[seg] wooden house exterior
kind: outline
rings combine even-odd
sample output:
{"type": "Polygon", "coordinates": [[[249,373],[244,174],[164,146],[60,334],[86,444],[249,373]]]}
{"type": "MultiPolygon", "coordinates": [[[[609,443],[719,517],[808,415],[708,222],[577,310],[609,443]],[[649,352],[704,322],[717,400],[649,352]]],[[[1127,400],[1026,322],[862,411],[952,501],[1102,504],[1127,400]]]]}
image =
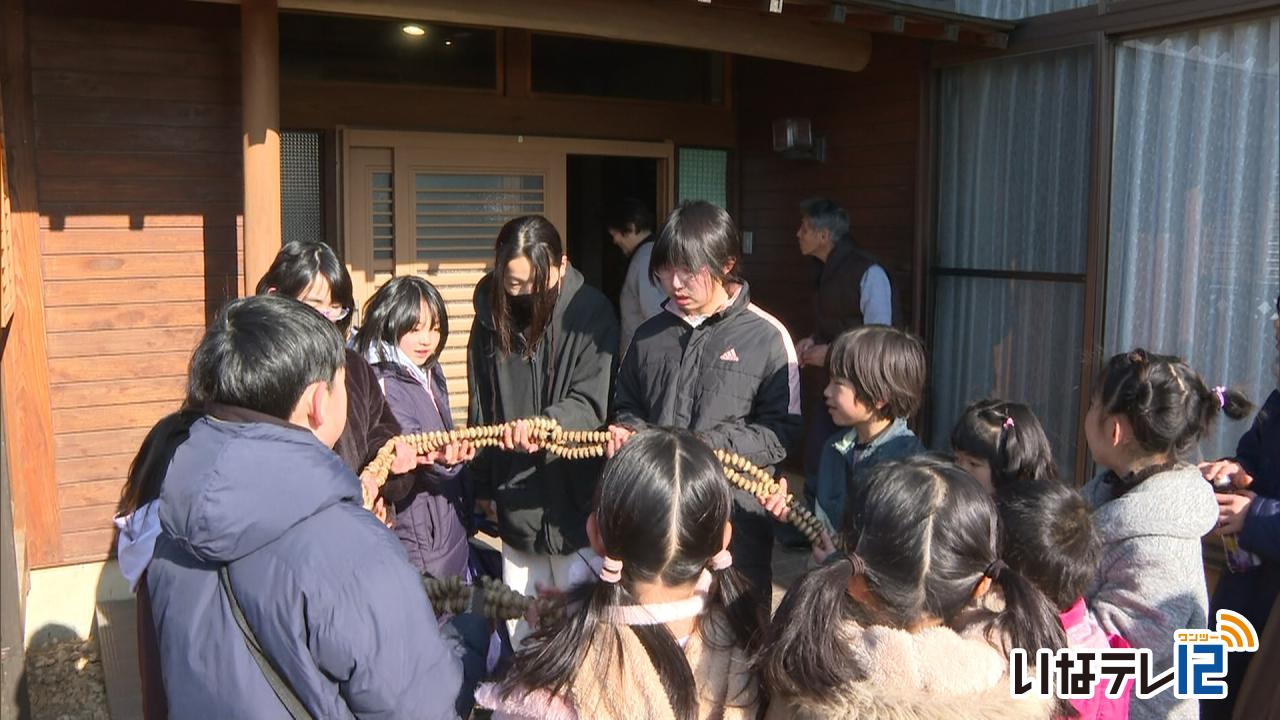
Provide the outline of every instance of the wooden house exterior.
{"type": "MultiPolygon", "coordinates": [[[[0,0],[3,15],[4,242],[3,247],[3,416],[20,566],[32,569],[103,561],[112,552],[112,517],[128,465],[147,428],[180,402],[189,351],[223,302],[251,291],[290,229],[282,213],[281,134],[307,133],[315,145],[317,236],[340,249],[363,296],[392,273],[421,272],[442,287],[457,323],[443,359],[452,386],[465,387],[462,357],[472,286],[484,270],[495,219],[475,208],[476,223],[451,220],[441,193],[483,192],[492,186],[547,214],[565,231],[573,205],[566,170],[579,155],[651,160],[659,212],[679,199],[684,151],[722,151],[724,200],[751,240],[744,266],[756,300],[802,338],[812,328],[808,266],[794,246],[801,199],[829,195],[849,208],[855,241],[881,259],[894,281],[906,324],[929,336],[936,284],[939,176],[939,76],[949,68],[1062,48],[1082,48],[1093,55],[1093,132],[1085,149],[1088,193],[1082,214],[1088,258],[1077,277],[1084,302],[1078,328],[1087,348],[1101,343],[1108,258],[1113,50],[1125,38],[1166,29],[1276,18],[1280,4],[1255,0],[1105,0],[1019,21],[973,17],[935,7],[878,0],[570,0],[530,3],[513,0],[268,0],[101,3],[84,0],[0,0]],[[492,86],[465,88],[320,76],[292,71],[280,24],[297,15],[374,18],[476,29],[494,37],[492,86]],[[606,97],[535,89],[535,45],[548,35],[688,48],[714,56],[722,84],[716,97],[700,101],[606,97]],[[826,143],[825,162],[787,158],[772,148],[771,124],[782,117],[807,117],[826,143]],[[450,186],[462,176],[482,184],[450,186]]],[[[1071,402],[1086,403],[1095,355],[1079,359],[1071,402]]],[[[1078,474],[1087,463],[1080,443],[1071,447],[1078,474]]]]}

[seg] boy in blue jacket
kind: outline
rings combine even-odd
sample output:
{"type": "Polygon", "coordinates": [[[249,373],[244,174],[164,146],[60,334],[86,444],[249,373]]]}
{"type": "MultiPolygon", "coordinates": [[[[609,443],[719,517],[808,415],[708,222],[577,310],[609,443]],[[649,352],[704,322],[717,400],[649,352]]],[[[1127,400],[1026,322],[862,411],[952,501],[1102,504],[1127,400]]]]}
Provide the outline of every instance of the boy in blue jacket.
{"type": "Polygon", "coordinates": [[[196,349],[190,366],[189,397],[206,411],[172,457],[159,498],[160,532],[147,576],[159,644],[164,687],[172,715],[185,718],[289,718],[279,685],[273,686],[253,655],[230,607],[233,596],[270,665],[312,717],[455,718],[454,702],[460,683],[460,663],[443,640],[421,582],[395,536],[361,505],[361,482],[332,450],[346,420],[343,343],[335,325],[294,299],[266,295],[233,301],[221,312],[196,349]],[[219,569],[228,568],[229,588],[219,583],[219,569]]]}

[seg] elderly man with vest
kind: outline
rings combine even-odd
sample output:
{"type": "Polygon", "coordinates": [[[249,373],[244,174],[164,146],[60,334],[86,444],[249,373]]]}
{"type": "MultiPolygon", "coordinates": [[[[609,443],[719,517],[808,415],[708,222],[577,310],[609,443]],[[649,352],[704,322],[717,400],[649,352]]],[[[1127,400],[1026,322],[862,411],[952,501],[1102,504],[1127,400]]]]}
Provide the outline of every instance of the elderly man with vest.
{"type": "Polygon", "coordinates": [[[825,407],[821,392],[828,380],[826,365],[828,344],[844,331],[863,325],[893,325],[895,320],[892,288],[888,274],[875,258],[857,248],[849,236],[849,216],[838,203],[826,198],[812,198],[801,204],[802,221],[796,235],[801,253],[814,261],[815,291],[814,295],[815,321],[813,334],[797,341],[796,348],[802,369],[803,396],[808,403],[805,409],[806,428],[804,458],[806,480],[805,495],[810,502],[814,496],[818,462],[824,443],[837,429],[825,407]]]}

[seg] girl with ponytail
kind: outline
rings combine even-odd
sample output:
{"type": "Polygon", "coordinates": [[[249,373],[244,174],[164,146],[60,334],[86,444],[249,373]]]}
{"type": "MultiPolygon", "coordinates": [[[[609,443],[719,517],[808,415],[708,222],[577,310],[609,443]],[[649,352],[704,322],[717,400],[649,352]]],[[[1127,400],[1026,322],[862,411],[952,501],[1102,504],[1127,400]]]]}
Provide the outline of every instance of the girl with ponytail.
{"type": "MultiPolygon", "coordinates": [[[[1135,647],[1151,649],[1155,674],[1173,666],[1176,630],[1206,628],[1208,604],[1200,539],[1216,527],[1219,513],[1213,491],[1189,456],[1220,413],[1235,420],[1249,415],[1252,405],[1243,394],[1223,386],[1212,387],[1181,359],[1138,349],[1113,356],[1101,370],[1085,421],[1085,435],[1093,460],[1106,471],[1084,486],[1081,492],[1093,510],[1093,520],[1102,545],[1101,566],[1084,597],[1105,632],[1121,635],[1135,647]]],[[[1146,699],[1134,697],[1129,715],[1134,718],[1199,718],[1196,701],[1165,692],[1146,699]]]]}
{"type": "Polygon", "coordinates": [[[900,720],[931,718],[1050,718],[1056,707],[1052,700],[1011,697],[1008,652],[1021,647],[1033,658],[1038,648],[1060,649],[1066,642],[1055,609],[1038,589],[1001,560],[997,507],[988,492],[968,473],[934,455],[879,464],[870,475],[865,493],[854,495],[836,551],[788,592],[774,619],[772,633],[758,662],[771,703],[767,718],[894,718],[900,720]]]}
{"type": "Polygon", "coordinates": [[[758,646],[763,626],[762,607],[732,564],[730,553],[732,497],[722,469],[709,447],[688,431],[653,428],[636,433],[605,465],[586,528],[592,549],[605,560],[598,578],[569,590],[564,617],[541,627],[527,638],[504,682],[481,687],[478,703],[495,710],[494,719],[652,718],[657,720],[754,719],[763,703],[749,659],[758,646]]]}

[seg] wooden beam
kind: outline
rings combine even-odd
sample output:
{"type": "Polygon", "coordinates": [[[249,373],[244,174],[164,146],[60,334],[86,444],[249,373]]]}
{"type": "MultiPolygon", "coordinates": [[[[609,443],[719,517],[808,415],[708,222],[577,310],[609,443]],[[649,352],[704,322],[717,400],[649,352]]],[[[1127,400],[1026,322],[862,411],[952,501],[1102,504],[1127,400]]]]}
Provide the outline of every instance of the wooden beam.
{"type": "MultiPolygon", "coordinates": [[[[901,15],[896,15],[873,13],[850,13],[846,11],[846,22],[852,26],[875,32],[891,34],[904,34],[908,27],[907,19],[901,15]]],[[[911,27],[922,27],[917,24],[911,27]]]]}
{"type": "Polygon", "coordinates": [[[636,140],[671,140],[683,145],[727,146],[737,142],[737,121],[728,95],[724,105],[684,104],[596,98],[515,95],[514,68],[510,68],[509,96],[420,87],[296,80],[285,79],[281,86],[281,114],[283,123],[291,127],[330,127],[343,126],[517,135],[563,136],[636,140]]]}
{"type": "Polygon", "coordinates": [[[244,0],[241,6],[241,30],[244,202],[244,293],[251,294],[259,280],[269,268],[281,245],[281,210],[278,16],[276,0],[244,0]]]}
{"type": "Polygon", "coordinates": [[[3,407],[9,468],[14,503],[15,527],[24,536],[29,567],[49,566],[61,561],[60,521],[54,471],[54,449],[47,346],[44,311],[35,160],[33,109],[30,84],[24,4],[23,0],[1,0],[3,64],[0,70],[0,91],[3,95],[5,141],[9,162],[7,168],[10,194],[15,294],[14,314],[0,350],[0,370],[3,374],[3,407]]]}
{"type": "MultiPolygon", "coordinates": [[[[279,0],[279,9],[353,15],[364,15],[559,33],[692,48],[760,57],[847,71],[863,70],[871,55],[870,33],[823,22],[780,14],[763,14],[684,0],[612,0],[604,13],[596,0],[436,0],[427,4],[418,0],[279,0]]],[[[241,0],[251,4],[262,0],[241,0]]],[[[213,0],[234,3],[240,0],[213,0]]]]}

